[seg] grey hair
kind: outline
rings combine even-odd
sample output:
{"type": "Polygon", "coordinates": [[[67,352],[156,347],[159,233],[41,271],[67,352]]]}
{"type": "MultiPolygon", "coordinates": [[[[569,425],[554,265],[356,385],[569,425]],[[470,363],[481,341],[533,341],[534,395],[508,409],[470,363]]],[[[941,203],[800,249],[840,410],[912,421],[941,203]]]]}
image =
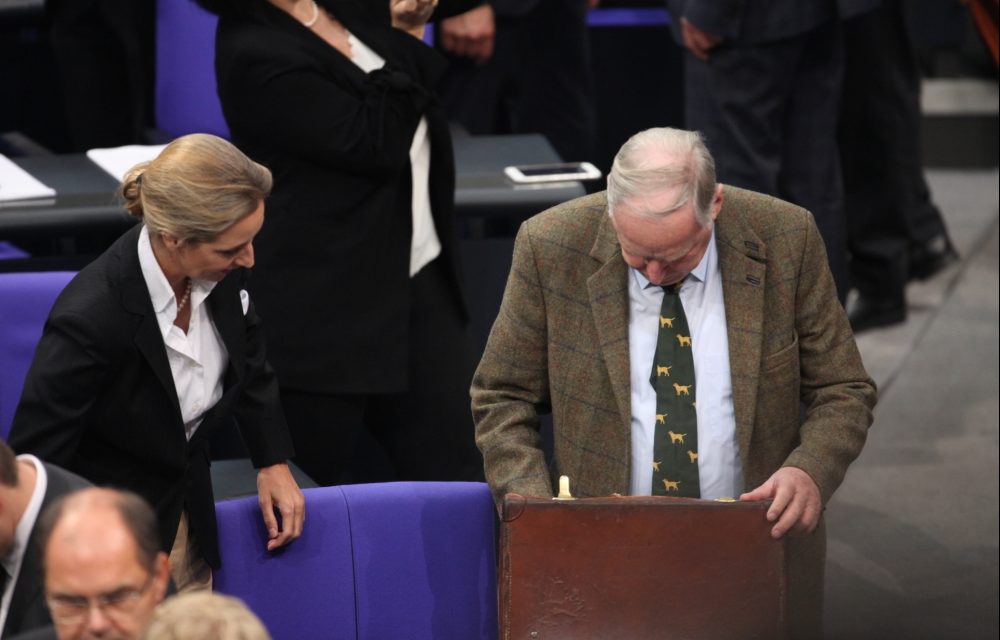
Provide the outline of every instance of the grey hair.
{"type": "Polygon", "coordinates": [[[624,143],[616,155],[607,182],[607,198],[609,211],[612,215],[617,205],[625,200],[640,196],[650,195],[659,191],[680,187],[676,201],[665,211],[653,211],[639,207],[634,212],[648,216],[662,216],[679,208],[692,200],[699,223],[708,226],[712,221],[710,208],[716,185],[715,163],[700,132],[663,127],[644,130],[634,135],[624,143]]]}
{"type": "Polygon", "coordinates": [[[120,187],[120,193],[129,214],[142,220],[153,234],[168,234],[184,242],[207,242],[256,209],[269,194],[272,187],[272,175],[267,168],[253,161],[228,141],[209,134],[190,134],[173,140],[153,161],[141,163],[129,170],[120,187]]]}

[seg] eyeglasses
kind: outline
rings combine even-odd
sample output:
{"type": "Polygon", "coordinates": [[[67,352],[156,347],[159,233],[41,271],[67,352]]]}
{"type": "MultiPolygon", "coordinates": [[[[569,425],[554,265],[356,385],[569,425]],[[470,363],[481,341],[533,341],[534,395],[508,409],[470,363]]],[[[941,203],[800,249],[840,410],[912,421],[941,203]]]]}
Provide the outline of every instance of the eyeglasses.
{"type": "Polygon", "coordinates": [[[133,612],[138,600],[149,588],[155,575],[151,573],[140,588],[128,586],[120,588],[110,592],[91,597],[61,594],[49,596],[46,598],[51,615],[55,623],[64,625],[79,624],[89,615],[92,606],[96,606],[106,617],[113,619],[118,619],[133,612]]]}

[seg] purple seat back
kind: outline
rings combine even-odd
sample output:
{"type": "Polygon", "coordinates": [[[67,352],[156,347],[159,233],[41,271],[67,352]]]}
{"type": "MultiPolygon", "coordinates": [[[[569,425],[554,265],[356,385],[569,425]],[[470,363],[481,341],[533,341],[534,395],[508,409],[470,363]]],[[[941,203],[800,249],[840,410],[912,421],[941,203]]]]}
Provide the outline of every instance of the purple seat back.
{"type": "Polygon", "coordinates": [[[155,109],[157,127],[165,132],[172,138],[191,133],[210,133],[229,139],[229,130],[224,118],[217,92],[214,65],[214,51],[217,17],[199,7],[191,0],[157,0],[156,33],[156,68],[155,109]]]}
{"type": "Polygon", "coordinates": [[[342,638],[369,640],[404,637],[409,640],[494,639],[497,635],[497,613],[494,532],[494,506],[487,485],[480,483],[403,482],[304,489],[307,502],[306,526],[301,538],[273,557],[263,549],[264,531],[255,497],[217,503],[222,569],[215,574],[215,590],[242,598],[263,621],[275,639],[342,638]]]}
{"type": "Polygon", "coordinates": [[[307,519],[303,535],[291,545],[271,555],[265,548],[266,534],[256,496],[218,502],[216,508],[222,569],[214,573],[213,590],[239,597],[259,616],[275,640],[321,638],[335,640],[357,638],[350,529],[347,506],[339,487],[305,489],[307,519]]]}
{"type": "Polygon", "coordinates": [[[497,633],[497,608],[494,530],[494,504],[487,486],[481,483],[402,482],[342,486],[351,518],[359,639],[404,638],[415,640],[466,640],[495,638],[497,633]]]}
{"type": "Polygon", "coordinates": [[[24,381],[45,323],[54,301],[76,272],[48,272],[0,273],[0,437],[7,438],[16,407],[20,399],[24,381]]]}

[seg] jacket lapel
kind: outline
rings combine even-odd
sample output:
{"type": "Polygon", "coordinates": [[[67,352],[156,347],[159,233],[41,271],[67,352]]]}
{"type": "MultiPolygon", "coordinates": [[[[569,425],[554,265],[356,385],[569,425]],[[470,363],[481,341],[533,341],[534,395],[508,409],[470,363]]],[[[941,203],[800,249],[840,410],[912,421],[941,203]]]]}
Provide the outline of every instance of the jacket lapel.
{"type": "MultiPolygon", "coordinates": [[[[734,208],[724,205],[716,222],[716,236],[726,315],[734,409],[739,450],[745,467],[754,423],[762,343],[762,328],[764,324],[765,272],[766,247],[759,237],[732,212],[734,208]]],[[[725,202],[730,202],[734,194],[728,188],[725,202]]]]}
{"type": "Polygon", "coordinates": [[[631,424],[629,347],[628,335],[629,305],[627,284],[628,268],[621,256],[616,235],[606,211],[600,223],[596,239],[590,253],[591,257],[603,264],[587,280],[591,308],[614,397],[620,416],[620,427],[629,443],[631,424]]]}
{"type": "Polygon", "coordinates": [[[240,270],[239,275],[233,274],[214,288],[207,300],[214,324],[227,350],[229,363],[224,378],[224,389],[228,390],[239,382],[243,370],[246,353],[246,330],[243,323],[244,317],[240,304],[238,290],[241,285],[234,282],[234,278],[242,282],[241,276],[246,272],[240,270]]]}
{"type": "Polygon", "coordinates": [[[181,421],[181,415],[175,387],[164,344],[150,299],[150,295],[141,271],[137,249],[138,235],[142,225],[138,225],[121,239],[123,243],[119,248],[119,281],[123,310],[138,316],[134,341],[137,348],[149,364],[157,379],[171,399],[176,412],[176,420],[181,421]]]}

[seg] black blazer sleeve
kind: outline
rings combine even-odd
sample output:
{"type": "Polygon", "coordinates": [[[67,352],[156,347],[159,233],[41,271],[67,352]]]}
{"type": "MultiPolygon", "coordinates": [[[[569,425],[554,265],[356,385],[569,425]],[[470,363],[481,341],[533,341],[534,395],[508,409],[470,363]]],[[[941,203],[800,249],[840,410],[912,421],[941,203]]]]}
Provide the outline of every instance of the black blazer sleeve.
{"type": "Polygon", "coordinates": [[[17,452],[29,452],[48,462],[68,467],[88,424],[88,416],[100,397],[112,368],[112,349],[103,339],[102,330],[109,325],[94,318],[89,318],[74,310],[60,310],[59,301],[47,320],[26,378],[20,402],[15,413],[9,437],[10,446],[17,452]]]}
{"type": "MultiPolygon", "coordinates": [[[[277,8],[261,6],[257,22],[240,17],[223,17],[218,25],[216,67],[219,94],[227,121],[237,138],[239,132],[253,132],[255,147],[269,148],[304,159],[326,168],[364,175],[394,174],[408,165],[412,136],[431,96],[423,85],[430,79],[417,75],[426,65],[408,65],[406,71],[389,59],[383,68],[367,74],[340,53],[277,8]]],[[[434,59],[438,54],[409,34],[393,29],[365,31],[362,20],[357,28],[349,26],[362,41],[388,39],[407,56],[434,59]]],[[[340,6],[346,24],[351,17],[350,4],[340,6]]]]}

